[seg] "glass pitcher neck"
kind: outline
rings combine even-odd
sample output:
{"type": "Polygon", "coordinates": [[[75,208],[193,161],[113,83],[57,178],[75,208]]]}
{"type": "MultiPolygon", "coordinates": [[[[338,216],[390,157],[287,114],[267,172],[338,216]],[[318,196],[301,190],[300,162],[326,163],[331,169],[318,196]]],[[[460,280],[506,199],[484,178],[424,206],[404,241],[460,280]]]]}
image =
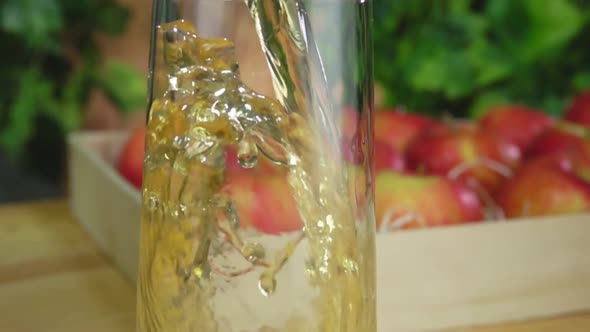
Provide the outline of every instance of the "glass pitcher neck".
{"type": "Polygon", "coordinates": [[[180,15],[178,9],[177,0],[152,0],[152,13],[151,36],[151,41],[149,53],[149,67],[148,90],[148,110],[147,114],[149,118],[149,109],[151,106],[153,98],[153,70],[155,66],[155,55],[157,46],[155,42],[156,38],[157,28],[160,24],[178,19],[180,15]]]}
{"type": "Polygon", "coordinates": [[[177,0],[153,0],[152,9],[152,22],[154,27],[162,23],[167,22],[178,19],[179,17],[178,7],[177,0]]]}

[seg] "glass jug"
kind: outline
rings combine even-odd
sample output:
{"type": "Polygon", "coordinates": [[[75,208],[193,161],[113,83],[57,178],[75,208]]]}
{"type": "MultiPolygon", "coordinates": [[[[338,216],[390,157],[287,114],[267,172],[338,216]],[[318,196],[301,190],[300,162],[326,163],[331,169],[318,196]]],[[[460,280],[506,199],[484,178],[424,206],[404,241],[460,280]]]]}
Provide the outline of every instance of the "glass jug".
{"type": "Polygon", "coordinates": [[[149,86],[150,91],[142,195],[142,214],[139,263],[137,329],[142,332],[227,331],[375,332],[375,229],[372,175],[372,114],[373,100],[371,22],[371,0],[185,0],[154,0],[149,86]]]}

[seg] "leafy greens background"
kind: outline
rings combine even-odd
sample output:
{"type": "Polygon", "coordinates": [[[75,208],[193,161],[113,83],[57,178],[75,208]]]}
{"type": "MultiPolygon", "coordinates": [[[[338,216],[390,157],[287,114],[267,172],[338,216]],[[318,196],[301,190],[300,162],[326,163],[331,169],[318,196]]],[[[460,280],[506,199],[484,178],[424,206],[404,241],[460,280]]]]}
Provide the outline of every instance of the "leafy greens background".
{"type": "Polygon", "coordinates": [[[28,168],[50,179],[58,179],[62,171],[65,152],[65,138],[68,133],[81,125],[84,107],[91,89],[97,88],[103,91],[121,112],[129,112],[143,107],[145,100],[145,78],[125,63],[116,61],[104,61],[94,40],[97,33],[113,36],[124,33],[130,12],[113,0],[2,0],[0,6],[0,77],[0,151],[24,168],[28,168]]]}
{"type": "Polygon", "coordinates": [[[525,104],[558,116],[570,96],[583,89],[590,87],[590,0],[423,0],[401,1],[374,1],[375,68],[376,80],[384,89],[386,106],[404,107],[410,111],[438,114],[445,113],[459,117],[476,116],[488,105],[507,102],[525,104]]]}

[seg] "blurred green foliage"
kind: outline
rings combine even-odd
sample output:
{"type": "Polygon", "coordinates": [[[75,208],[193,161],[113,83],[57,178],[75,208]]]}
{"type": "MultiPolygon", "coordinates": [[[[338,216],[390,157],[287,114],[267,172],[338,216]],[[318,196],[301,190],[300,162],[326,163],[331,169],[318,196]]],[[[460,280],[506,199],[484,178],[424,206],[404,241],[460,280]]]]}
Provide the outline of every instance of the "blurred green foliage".
{"type": "Polygon", "coordinates": [[[375,71],[377,83],[385,89],[386,106],[398,106],[413,111],[440,115],[444,113],[455,116],[476,116],[491,104],[507,102],[525,104],[558,116],[570,96],[580,90],[590,87],[590,0],[416,0],[408,1],[392,0],[388,1],[375,1],[375,71]]]}
{"type": "Polygon", "coordinates": [[[123,113],[140,109],[144,106],[146,92],[145,77],[125,63],[114,61],[105,61],[98,50],[95,39],[97,33],[115,36],[124,33],[130,12],[113,0],[3,0],[0,4],[0,78],[0,149],[25,165],[37,166],[49,176],[55,176],[60,170],[66,134],[80,127],[86,101],[91,89],[100,88],[123,113]]]}

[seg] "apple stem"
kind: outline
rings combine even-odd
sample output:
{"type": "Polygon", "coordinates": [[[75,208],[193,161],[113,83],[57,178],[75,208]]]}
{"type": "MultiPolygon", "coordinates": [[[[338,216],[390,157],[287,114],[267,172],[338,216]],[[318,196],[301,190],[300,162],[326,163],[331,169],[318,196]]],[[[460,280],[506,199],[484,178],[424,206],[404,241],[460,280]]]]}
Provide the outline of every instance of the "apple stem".
{"type": "Polygon", "coordinates": [[[505,165],[495,160],[483,157],[478,159],[471,162],[465,162],[461,163],[450,170],[447,174],[448,177],[453,180],[457,180],[463,174],[473,168],[478,166],[482,166],[486,167],[507,178],[511,178],[513,174],[511,169],[505,165]]]}
{"type": "Polygon", "coordinates": [[[477,195],[479,196],[482,201],[484,205],[484,215],[486,220],[504,220],[505,218],[503,210],[496,204],[494,199],[490,193],[474,178],[469,178],[467,181],[467,185],[476,191],[477,195]]]}
{"type": "Polygon", "coordinates": [[[385,233],[391,231],[401,230],[404,226],[415,220],[417,220],[423,227],[425,223],[423,219],[418,215],[414,213],[408,212],[399,216],[395,218],[392,218],[396,212],[395,208],[391,208],[385,212],[381,220],[380,226],[378,232],[379,233],[385,233]]]}
{"type": "Polygon", "coordinates": [[[378,233],[386,233],[388,230],[388,223],[389,223],[392,216],[393,216],[394,210],[395,209],[390,209],[386,211],[381,220],[379,230],[378,228],[378,233]]]}
{"type": "MultiPolygon", "coordinates": [[[[513,171],[507,166],[495,160],[483,157],[471,162],[464,162],[451,169],[447,174],[448,178],[452,180],[456,180],[472,168],[480,166],[486,167],[506,178],[511,178],[513,175],[513,171]]],[[[484,215],[486,215],[486,220],[505,220],[505,215],[501,208],[498,207],[490,193],[475,178],[471,177],[467,181],[468,186],[474,189],[484,204],[484,215]]]]}
{"type": "Polygon", "coordinates": [[[253,271],[254,270],[254,266],[253,265],[246,269],[238,271],[232,272],[227,272],[223,271],[215,266],[214,264],[211,264],[211,270],[216,273],[226,278],[235,278],[244,275],[253,271]]]}

